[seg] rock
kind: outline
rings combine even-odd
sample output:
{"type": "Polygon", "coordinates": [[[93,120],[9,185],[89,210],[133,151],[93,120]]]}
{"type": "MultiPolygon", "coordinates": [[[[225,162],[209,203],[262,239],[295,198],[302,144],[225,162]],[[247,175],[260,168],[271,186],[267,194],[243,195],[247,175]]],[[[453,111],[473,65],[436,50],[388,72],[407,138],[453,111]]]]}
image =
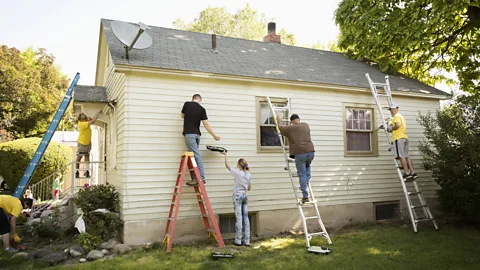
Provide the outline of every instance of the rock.
{"type": "Polygon", "coordinates": [[[50,254],[43,257],[39,260],[50,265],[54,265],[67,259],[67,254],[63,252],[57,252],[50,254]]]}
{"type": "Polygon", "coordinates": [[[132,251],[132,248],[129,246],[125,244],[118,244],[114,246],[113,251],[116,253],[122,254],[127,253],[132,251]]]}
{"type": "Polygon", "coordinates": [[[106,255],[110,252],[106,249],[102,249],[101,252],[105,255],[106,255]]]}
{"type": "Polygon", "coordinates": [[[26,223],[26,225],[29,225],[36,222],[40,222],[41,221],[40,218],[30,218],[26,223]]]}
{"type": "Polygon", "coordinates": [[[40,249],[35,251],[29,255],[32,259],[39,259],[45,256],[53,253],[53,251],[46,249],[40,249]]]}
{"type": "Polygon", "coordinates": [[[29,254],[25,252],[19,252],[17,253],[12,257],[17,258],[27,258],[29,254]]]}
{"type": "Polygon", "coordinates": [[[46,210],[42,212],[40,216],[40,218],[44,218],[50,216],[53,212],[53,210],[46,210]]]}
{"type": "Polygon", "coordinates": [[[90,261],[92,261],[102,258],[104,255],[101,251],[97,250],[93,250],[89,252],[86,259],[90,261]]]}
{"type": "Polygon", "coordinates": [[[102,243],[99,247],[101,249],[105,249],[109,250],[114,248],[115,245],[119,244],[117,240],[112,238],[113,239],[108,240],[108,242],[106,242],[102,243]]]}
{"type": "Polygon", "coordinates": [[[70,246],[69,253],[70,255],[74,257],[79,257],[83,255],[84,255],[85,251],[84,248],[78,245],[76,245],[71,247],[70,246]]]}
{"type": "Polygon", "coordinates": [[[81,263],[83,263],[87,261],[85,258],[82,258],[78,261],[81,263]]]}

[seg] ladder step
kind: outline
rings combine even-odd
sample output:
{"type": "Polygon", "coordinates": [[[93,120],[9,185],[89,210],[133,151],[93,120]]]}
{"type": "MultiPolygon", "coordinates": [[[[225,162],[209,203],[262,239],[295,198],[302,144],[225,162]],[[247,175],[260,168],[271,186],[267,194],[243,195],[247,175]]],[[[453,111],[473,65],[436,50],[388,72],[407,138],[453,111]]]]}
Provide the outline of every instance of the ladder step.
{"type": "Polygon", "coordinates": [[[431,218],[421,218],[419,219],[415,219],[415,221],[416,223],[430,221],[433,219],[431,218]]]}
{"type": "Polygon", "coordinates": [[[287,158],[287,161],[290,163],[295,163],[295,159],[289,158],[287,158]]]}
{"type": "Polygon", "coordinates": [[[388,86],[388,84],[384,83],[374,83],[371,85],[378,86],[388,86]]]}
{"type": "Polygon", "coordinates": [[[422,205],[412,206],[412,209],[421,208],[427,207],[427,205],[426,204],[422,205]]]}
{"type": "Polygon", "coordinates": [[[320,216],[312,216],[310,217],[305,217],[305,220],[316,219],[320,218],[318,217],[320,216]]]}
{"type": "Polygon", "coordinates": [[[408,192],[408,195],[414,195],[421,194],[420,190],[419,192],[408,192]]]}
{"type": "Polygon", "coordinates": [[[322,236],[327,234],[324,232],[317,232],[315,233],[308,233],[308,236],[322,235],[322,236]]]}
{"type": "Polygon", "coordinates": [[[215,230],[213,229],[207,229],[207,232],[210,232],[215,233],[215,230]]]}
{"type": "Polygon", "coordinates": [[[378,94],[375,96],[380,97],[389,97],[389,95],[387,94],[378,94]]]}

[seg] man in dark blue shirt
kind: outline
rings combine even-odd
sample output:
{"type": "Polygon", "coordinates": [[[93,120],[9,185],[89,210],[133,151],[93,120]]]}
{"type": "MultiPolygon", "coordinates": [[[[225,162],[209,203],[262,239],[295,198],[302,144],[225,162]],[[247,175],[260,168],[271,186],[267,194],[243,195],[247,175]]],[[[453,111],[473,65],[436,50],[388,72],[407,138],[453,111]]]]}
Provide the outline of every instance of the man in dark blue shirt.
{"type": "MultiPolygon", "coordinates": [[[[181,116],[184,120],[183,133],[185,141],[188,151],[193,152],[202,178],[203,182],[206,183],[202,159],[200,155],[199,148],[201,134],[200,129],[200,122],[202,122],[205,128],[216,141],[220,141],[220,137],[215,134],[209,124],[207,114],[205,109],[200,104],[203,98],[198,94],[194,94],[191,102],[185,102],[181,112],[181,116]]],[[[197,180],[193,180],[186,183],[188,184],[193,186],[198,184],[197,180]]]]}

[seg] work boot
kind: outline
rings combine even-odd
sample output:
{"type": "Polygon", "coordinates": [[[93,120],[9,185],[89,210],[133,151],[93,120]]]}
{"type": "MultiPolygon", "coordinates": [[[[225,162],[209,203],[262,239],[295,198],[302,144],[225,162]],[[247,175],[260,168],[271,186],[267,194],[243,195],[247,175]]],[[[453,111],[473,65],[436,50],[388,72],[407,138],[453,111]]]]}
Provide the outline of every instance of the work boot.
{"type": "Polygon", "coordinates": [[[5,249],[4,248],[5,252],[9,253],[13,253],[17,252],[17,250],[11,247],[5,249]]]}
{"type": "Polygon", "coordinates": [[[192,181],[188,181],[186,184],[190,186],[198,186],[198,181],[196,180],[190,180],[192,181]]]}
{"type": "Polygon", "coordinates": [[[306,197],[302,198],[302,204],[304,204],[310,201],[308,197],[304,198],[306,197]]]}

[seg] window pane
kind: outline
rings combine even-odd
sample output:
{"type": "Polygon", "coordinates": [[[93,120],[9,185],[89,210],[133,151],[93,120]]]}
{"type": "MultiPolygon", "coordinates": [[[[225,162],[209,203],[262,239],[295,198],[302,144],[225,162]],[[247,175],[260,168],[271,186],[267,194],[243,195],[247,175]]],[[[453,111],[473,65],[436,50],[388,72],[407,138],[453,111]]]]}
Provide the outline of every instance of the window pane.
{"type": "Polygon", "coordinates": [[[264,103],[261,103],[260,112],[260,124],[274,124],[273,119],[270,108],[269,108],[268,104],[264,103]]]}
{"type": "Polygon", "coordinates": [[[351,109],[347,109],[346,112],[346,128],[348,129],[352,129],[353,127],[352,115],[352,111],[351,109]]]}
{"type": "Polygon", "coordinates": [[[366,117],[365,116],[366,120],[371,120],[371,110],[367,110],[365,113],[366,117]]]}
{"type": "Polygon", "coordinates": [[[357,119],[358,120],[354,120],[353,124],[354,123],[353,129],[358,130],[359,128],[359,122],[361,122],[357,119]]]}
{"type": "Polygon", "coordinates": [[[260,128],[261,146],[281,146],[281,144],[278,136],[275,127],[265,126],[261,126],[260,128]]]}
{"type": "Polygon", "coordinates": [[[371,123],[371,121],[369,120],[367,121],[366,122],[366,130],[372,130],[371,123]]]}
{"type": "Polygon", "coordinates": [[[358,118],[358,110],[353,110],[353,119],[357,120],[358,118]]]}
{"type": "Polygon", "coordinates": [[[355,132],[347,131],[346,136],[347,134],[347,151],[363,151],[368,152],[372,151],[371,146],[371,133],[365,132],[355,132]]]}

